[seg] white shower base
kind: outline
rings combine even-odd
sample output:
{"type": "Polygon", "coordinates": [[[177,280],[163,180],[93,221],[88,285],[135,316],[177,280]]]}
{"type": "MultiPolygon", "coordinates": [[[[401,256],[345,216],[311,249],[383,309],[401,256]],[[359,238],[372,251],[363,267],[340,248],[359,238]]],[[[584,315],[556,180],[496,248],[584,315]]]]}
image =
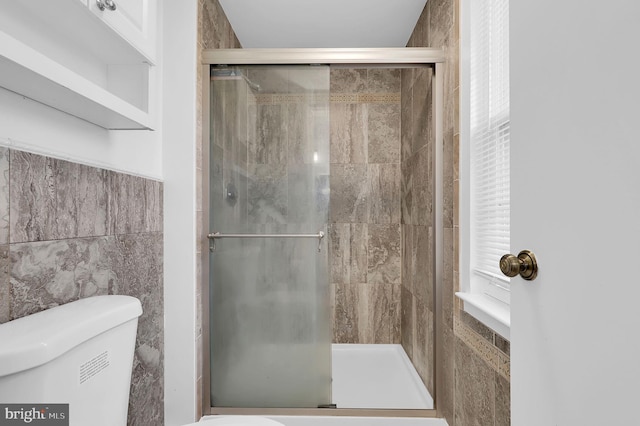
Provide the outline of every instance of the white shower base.
{"type": "Polygon", "coordinates": [[[355,417],[333,416],[270,416],[269,418],[279,422],[286,426],[448,426],[447,422],[443,419],[429,418],[413,418],[405,417],[401,418],[395,417],[355,417]]]}
{"type": "Polygon", "coordinates": [[[401,345],[397,344],[332,344],[332,374],[333,378],[332,389],[333,402],[340,408],[407,409],[433,409],[433,400],[401,345]]]}
{"type": "MultiPolygon", "coordinates": [[[[447,420],[434,418],[384,417],[357,417],[335,416],[265,416],[268,418],[276,421],[286,426],[448,426],[447,420]]],[[[233,416],[208,416],[201,419],[201,422],[218,417],[235,417],[233,416]]],[[[235,420],[240,422],[240,418],[235,420]]],[[[239,422],[239,426],[243,424],[239,422]]]]}
{"type": "MultiPolygon", "coordinates": [[[[433,400],[401,345],[391,344],[332,344],[332,369],[333,381],[332,386],[333,402],[340,408],[383,409],[433,409],[433,400]]],[[[447,426],[445,419],[405,417],[358,417],[336,416],[264,416],[281,423],[285,426],[447,426]]],[[[204,417],[201,421],[205,420],[213,417],[204,417]]]]}

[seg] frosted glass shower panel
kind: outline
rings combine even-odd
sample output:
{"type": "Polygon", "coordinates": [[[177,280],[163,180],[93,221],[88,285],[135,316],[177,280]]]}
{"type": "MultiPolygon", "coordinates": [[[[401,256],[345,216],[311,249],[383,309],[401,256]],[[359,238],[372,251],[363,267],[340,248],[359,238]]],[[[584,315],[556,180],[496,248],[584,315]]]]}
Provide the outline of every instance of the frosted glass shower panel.
{"type": "Polygon", "coordinates": [[[326,238],[283,238],[287,235],[327,233],[329,196],[329,67],[282,67],[211,68],[211,116],[210,231],[245,236],[215,240],[215,250],[210,255],[211,405],[217,407],[313,407],[331,403],[331,339],[327,247],[326,238]]]}

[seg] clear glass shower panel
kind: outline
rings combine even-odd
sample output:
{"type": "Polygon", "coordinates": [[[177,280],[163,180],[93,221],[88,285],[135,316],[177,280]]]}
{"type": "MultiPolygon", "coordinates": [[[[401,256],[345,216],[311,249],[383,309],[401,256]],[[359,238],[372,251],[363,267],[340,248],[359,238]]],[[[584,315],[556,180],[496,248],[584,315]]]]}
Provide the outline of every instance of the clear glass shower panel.
{"type": "Polygon", "coordinates": [[[215,240],[215,250],[210,253],[210,303],[211,405],[217,407],[313,407],[331,403],[331,341],[327,246],[326,238],[284,238],[288,235],[327,233],[329,199],[329,68],[317,66],[309,67],[298,66],[256,67],[213,67],[211,74],[211,132],[210,231],[236,235],[215,240]]]}

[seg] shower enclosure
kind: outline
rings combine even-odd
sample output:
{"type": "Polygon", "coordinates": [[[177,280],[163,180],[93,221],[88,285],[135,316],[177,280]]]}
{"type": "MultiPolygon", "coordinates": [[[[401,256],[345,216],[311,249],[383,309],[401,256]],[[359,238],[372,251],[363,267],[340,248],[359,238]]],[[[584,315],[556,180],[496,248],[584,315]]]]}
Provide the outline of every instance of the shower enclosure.
{"type": "Polygon", "coordinates": [[[233,407],[317,407],[331,403],[331,341],[327,251],[326,239],[329,196],[329,72],[326,66],[255,66],[251,67],[211,67],[211,123],[210,228],[212,232],[210,258],[211,402],[214,406],[233,407]]]}
{"type": "MultiPolygon", "coordinates": [[[[442,228],[442,126],[441,119],[443,55],[441,49],[407,48],[399,49],[248,49],[204,51],[204,60],[211,83],[204,94],[204,169],[208,171],[203,196],[206,207],[204,225],[210,248],[203,256],[203,334],[206,346],[203,356],[203,414],[289,414],[434,416],[435,410],[400,410],[382,406],[372,411],[334,406],[335,366],[331,367],[335,293],[344,289],[330,283],[329,236],[335,237],[336,226],[330,229],[330,188],[334,191],[330,167],[330,113],[349,111],[349,106],[334,108],[330,90],[330,64],[345,67],[427,68],[426,78],[433,89],[428,96],[434,113],[428,117],[435,138],[422,162],[415,163],[431,173],[430,188],[424,188],[434,202],[429,231],[433,289],[433,319],[440,316],[439,286],[441,266],[442,228]]],[[[349,103],[352,96],[381,104],[395,97],[381,96],[340,94],[337,102],[349,103]]],[[[433,367],[434,385],[438,390],[438,343],[442,333],[435,319],[435,363],[433,367]]],[[[374,127],[389,112],[389,108],[369,106],[374,127]]],[[[400,290],[399,284],[373,288],[376,293],[400,290]]],[[[383,232],[359,239],[383,241],[391,234],[383,232]]],[[[374,308],[384,312],[389,305],[383,304],[374,308]]],[[[370,229],[385,230],[384,226],[375,224],[370,229]]],[[[379,262],[377,251],[369,262],[379,262]]],[[[352,165],[342,165],[342,170],[351,170],[352,165]]],[[[383,170],[376,163],[371,170],[383,170]]],[[[376,369],[376,361],[367,361],[376,369]]]]}

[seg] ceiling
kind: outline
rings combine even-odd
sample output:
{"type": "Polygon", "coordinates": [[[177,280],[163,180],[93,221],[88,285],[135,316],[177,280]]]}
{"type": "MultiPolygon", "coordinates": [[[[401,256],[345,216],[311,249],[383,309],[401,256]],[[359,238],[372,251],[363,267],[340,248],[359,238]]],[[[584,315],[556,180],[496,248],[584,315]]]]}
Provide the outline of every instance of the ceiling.
{"type": "Polygon", "coordinates": [[[219,0],[243,48],[268,48],[321,47],[332,48],[349,47],[353,48],[366,47],[405,47],[427,0],[219,0]]]}

